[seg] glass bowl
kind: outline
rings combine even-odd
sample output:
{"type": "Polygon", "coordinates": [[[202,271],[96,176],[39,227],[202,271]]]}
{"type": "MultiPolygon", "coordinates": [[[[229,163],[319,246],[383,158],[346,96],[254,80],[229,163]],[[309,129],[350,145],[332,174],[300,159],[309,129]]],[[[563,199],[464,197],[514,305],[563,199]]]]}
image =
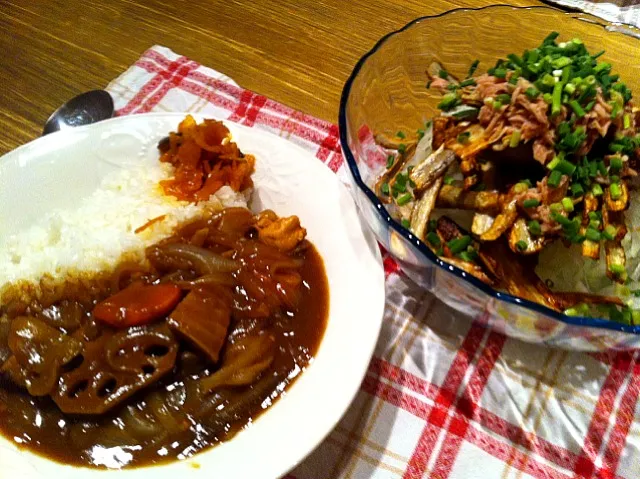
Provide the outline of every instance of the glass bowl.
{"type": "Polygon", "coordinates": [[[436,60],[455,76],[463,79],[474,59],[480,60],[479,71],[484,71],[512,51],[519,54],[525,49],[535,47],[552,31],[560,32],[560,42],[579,37],[592,52],[607,50],[602,59],[608,62],[634,92],[640,95],[640,36],[637,29],[619,24],[611,24],[590,15],[564,12],[548,7],[516,7],[497,5],[475,9],[456,9],[437,16],[418,18],[401,29],[385,36],[357,63],[342,92],[339,116],[340,139],[350,172],[355,199],[363,216],[379,240],[397,261],[406,275],[450,306],[509,336],[532,342],[568,349],[591,351],[640,348],[640,325],[627,325],[603,319],[567,316],[536,303],[495,290],[463,271],[442,261],[420,240],[391,217],[370,187],[384,167],[380,150],[373,140],[374,134],[383,133],[392,139],[398,131],[415,132],[436,114],[440,95],[426,88],[426,68],[436,60]]]}

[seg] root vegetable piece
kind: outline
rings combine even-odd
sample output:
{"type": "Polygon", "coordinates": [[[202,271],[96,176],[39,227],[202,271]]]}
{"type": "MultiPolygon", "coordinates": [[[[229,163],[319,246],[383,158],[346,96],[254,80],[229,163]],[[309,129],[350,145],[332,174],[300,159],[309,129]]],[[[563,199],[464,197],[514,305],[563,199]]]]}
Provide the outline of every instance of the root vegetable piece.
{"type": "Polygon", "coordinates": [[[181,289],[175,285],[169,284],[145,285],[141,283],[133,283],[128,287],[102,301],[95,306],[93,314],[96,319],[117,328],[148,324],[167,315],[176,305],[179,301],[181,296],[181,289]]]}
{"type": "Polygon", "coordinates": [[[214,362],[218,362],[220,351],[226,340],[227,332],[231,316],[231,295],[221,287],[207,287],[193,290],[182,300],[171,314],[168,320],[169,326],[196,346],[214,362]]]}
{"type": "Polygon", "coordinates": [[[115,332],[106,332],[96,339],[85,344],[83,352],[66,367],[67,371],[60,375],[57,389],[52,395],[52,399],[65,414],[102,414],[137,392],[158,380],[173,368],[179,346],[165,323],[157,326],[135,327],[115,332]]]}

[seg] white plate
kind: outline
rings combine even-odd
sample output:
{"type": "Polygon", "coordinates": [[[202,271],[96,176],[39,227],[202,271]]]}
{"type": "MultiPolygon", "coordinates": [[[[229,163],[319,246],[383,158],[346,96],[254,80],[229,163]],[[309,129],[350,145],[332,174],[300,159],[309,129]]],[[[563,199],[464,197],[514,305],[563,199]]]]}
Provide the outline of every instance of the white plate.
{"type": "MultiPolygon", "coordinates": [[[[327,167],[303,149],[277,136],[225,121],[242,151],[257,156],[253,209],[271,208],[281,215],[298,215],[324,260],[330,288],[330,311],[328,325],[315,361],[282,398],[253,424],[230,441],[201,453],[190,459],[161,466],[113,472],[64,466],[18,448],[13,442],[0,437],[0,469],[2,477],[86,479],[97,477],[145,478],[152,473],[156,479],[197,478],[275,478],[284,474],[304,458],[338,422],[355,395],[366,370],[380,329],[384,305],[384,276],[377,245],[371,233],[362,226],[350,194],[327,167]]],[[[177,126],[185,115],[160,113],[120,117],[89,126],[60,132],[38,139],[0,158],[0,236],[24,228],[52,208],[69,208],[96,189],[104,175],[122,165],[158,161],[157,142],[177,126]]]]}

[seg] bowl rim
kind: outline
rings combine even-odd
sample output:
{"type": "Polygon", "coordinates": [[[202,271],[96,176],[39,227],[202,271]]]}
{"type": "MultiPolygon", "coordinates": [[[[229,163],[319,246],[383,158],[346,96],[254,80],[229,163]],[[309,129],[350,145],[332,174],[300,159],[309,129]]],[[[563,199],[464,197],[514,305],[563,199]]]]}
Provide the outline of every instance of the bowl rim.
{"type": "MultiPolygon", "coordinates": [[[[346,118],[347,104],[353,83],[368,59],[376,53],[390,38],[411,28],[423,21],[461,12],[476,12],[489,9],[508,8],[515,10],[544,10],[561,15],[568,15],[578,21],[587,21],[605,28],[620,25],[629,26],[625,24],[613,23],[583,12],[569,11],[554,7],[541,5],[535,6],[517,6],[505,4],[494,4],[486,6],[454,8],[438,14],[418,17],[400,28],[386,34],[368,51],[357,61],[342,90],[339,108],[339,129],[340,141],[346,162],[356,185],[366,196],[374,207],[379,218],[389,227],[411,244],[432,263],[451,274],[469,283],[490,297],[502,302],[523,307],[537,313],[546,315],[567,325],[610,330],[639,335],[640,325],[628,325],[607,319],[582,316],[568,316],[536,302],[498,291],[457,267],[443,261],[428,248],[425,243],[389,215],[384,205],[362,179],[354,156],[348,144],[346,118]]],[[[625,34],[631,37],[640,38],[633,34],[615,29],[614,32],[625,34]]],[[[630,27],[637,33],[638,28],[630,27]]]]}

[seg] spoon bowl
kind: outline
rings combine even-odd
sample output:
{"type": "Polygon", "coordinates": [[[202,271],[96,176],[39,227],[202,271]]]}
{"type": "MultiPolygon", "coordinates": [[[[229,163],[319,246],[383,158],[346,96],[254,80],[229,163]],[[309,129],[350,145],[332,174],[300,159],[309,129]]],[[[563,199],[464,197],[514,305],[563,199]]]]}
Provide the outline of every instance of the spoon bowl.
{"type": "Polygon", "coordinates": [[[113,100],[110,94],[103,90],[94,90],[79,95],[66,102],[55,111],[49,118],[45,124],[43,135],[46,135],[62,129],[89,124],[104,120],[113,117],[114,113],[114,105],[113,100]]]}

